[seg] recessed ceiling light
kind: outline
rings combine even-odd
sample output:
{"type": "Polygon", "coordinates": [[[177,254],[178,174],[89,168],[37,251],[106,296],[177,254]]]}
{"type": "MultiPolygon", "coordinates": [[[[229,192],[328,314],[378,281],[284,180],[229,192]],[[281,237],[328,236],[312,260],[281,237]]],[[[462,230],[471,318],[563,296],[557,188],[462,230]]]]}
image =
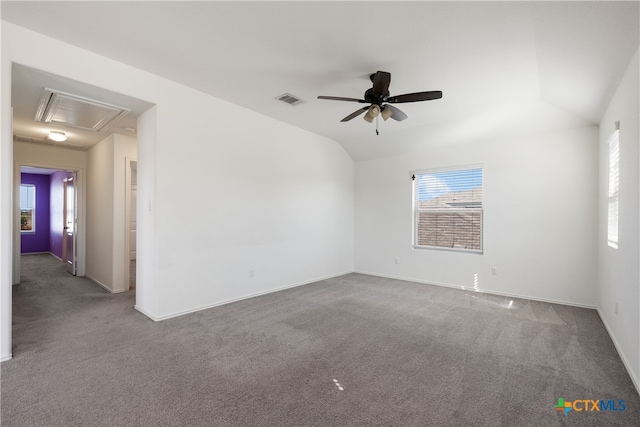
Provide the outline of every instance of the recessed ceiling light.
{"type": "Polygon", "coordinates": [[[50,131],[49,136],[48,134],[48,139],[58,142],[62,142],[68,139],[65,133],[61,131],[50,131]]]}

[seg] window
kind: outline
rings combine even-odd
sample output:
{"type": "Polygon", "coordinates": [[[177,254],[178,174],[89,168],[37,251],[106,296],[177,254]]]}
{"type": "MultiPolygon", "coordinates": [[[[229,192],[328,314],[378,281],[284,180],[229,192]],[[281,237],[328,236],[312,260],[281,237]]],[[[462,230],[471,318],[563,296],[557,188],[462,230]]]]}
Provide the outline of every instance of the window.
{"type": "Polygon", "coordinates": [[[22,184],[20,187],[20,208],[21,232],[35,232],[35,186],[30,184],[22,184]]]}
{"type": "Polygon", "coordinates": [[[611,136],[608,141],[609,149],[609,172],[608,195],[608,229],[607,233],[608,245],[613,248],[618,248],[618,225],[619,203],[620,164],[619,141],[619,132],[617,129],[611,136]]]}
{"type": "Polygon", "coordinates": [[[414,222],[413,244],[415,248],[441,248],[482,253],[483,205],[483,170],[481,166],[471,167],[420,171],[413,173],[413,200],[414,222]]]}

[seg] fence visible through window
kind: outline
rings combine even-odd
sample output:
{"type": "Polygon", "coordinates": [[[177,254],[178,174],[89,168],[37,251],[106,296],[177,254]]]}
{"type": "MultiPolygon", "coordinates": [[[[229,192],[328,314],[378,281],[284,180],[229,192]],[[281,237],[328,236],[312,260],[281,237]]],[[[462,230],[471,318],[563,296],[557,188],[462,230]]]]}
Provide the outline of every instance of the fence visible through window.
{"type": "Polygon", "coordinates": [[[414,210],[414,247],[437,248],[482,252],[483,218],[483,171],[481,167],[420,171],[413,174],[414,192],[413,202],[414,210]]]}
{"type": "Polygon", "coordinates": [[[20,189],[20,220],[21,224],[20,226],[21,232],[31,233],[35,231],[35,186],[31,184],[21,184],[20,189]]]}

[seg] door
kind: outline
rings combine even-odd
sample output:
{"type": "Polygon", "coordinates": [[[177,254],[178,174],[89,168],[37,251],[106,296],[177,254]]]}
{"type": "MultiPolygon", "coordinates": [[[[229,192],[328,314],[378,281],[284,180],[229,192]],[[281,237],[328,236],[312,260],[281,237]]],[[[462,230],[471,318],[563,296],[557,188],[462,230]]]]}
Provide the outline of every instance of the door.
{"type": "Polygon", "coordinates": [[[76,196],[75,187],[76,176],[75,172],[69,172],[68,178],[64,179],[64,210],[63,245],[63,260],[66,264],[68,273],[76,276],[77,268],[76,263],[77,259],[76,240],[76,227],[77,223],[76,212],[76,196]]]}

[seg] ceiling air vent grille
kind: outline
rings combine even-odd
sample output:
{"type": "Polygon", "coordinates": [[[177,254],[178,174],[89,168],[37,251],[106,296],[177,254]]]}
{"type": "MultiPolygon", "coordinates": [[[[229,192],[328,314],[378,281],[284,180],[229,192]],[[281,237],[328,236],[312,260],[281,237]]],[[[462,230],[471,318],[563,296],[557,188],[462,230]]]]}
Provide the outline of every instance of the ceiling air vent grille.
{"type": "Polygon", "coordinates": [[[131,111],[129,109],[54,90],[45,88],[36,112],[35,120],[39,122],[52,123],[98,132],[103,132],[131,111]]]}
{"type": "Polygon", "coordinates": [[[281,95],[276,98],[277,99],[286,103],[290,105],[296,105],[302,102],[299,98],[295,96],[288,93],[284,93],[286,94],[281,95]]]}

